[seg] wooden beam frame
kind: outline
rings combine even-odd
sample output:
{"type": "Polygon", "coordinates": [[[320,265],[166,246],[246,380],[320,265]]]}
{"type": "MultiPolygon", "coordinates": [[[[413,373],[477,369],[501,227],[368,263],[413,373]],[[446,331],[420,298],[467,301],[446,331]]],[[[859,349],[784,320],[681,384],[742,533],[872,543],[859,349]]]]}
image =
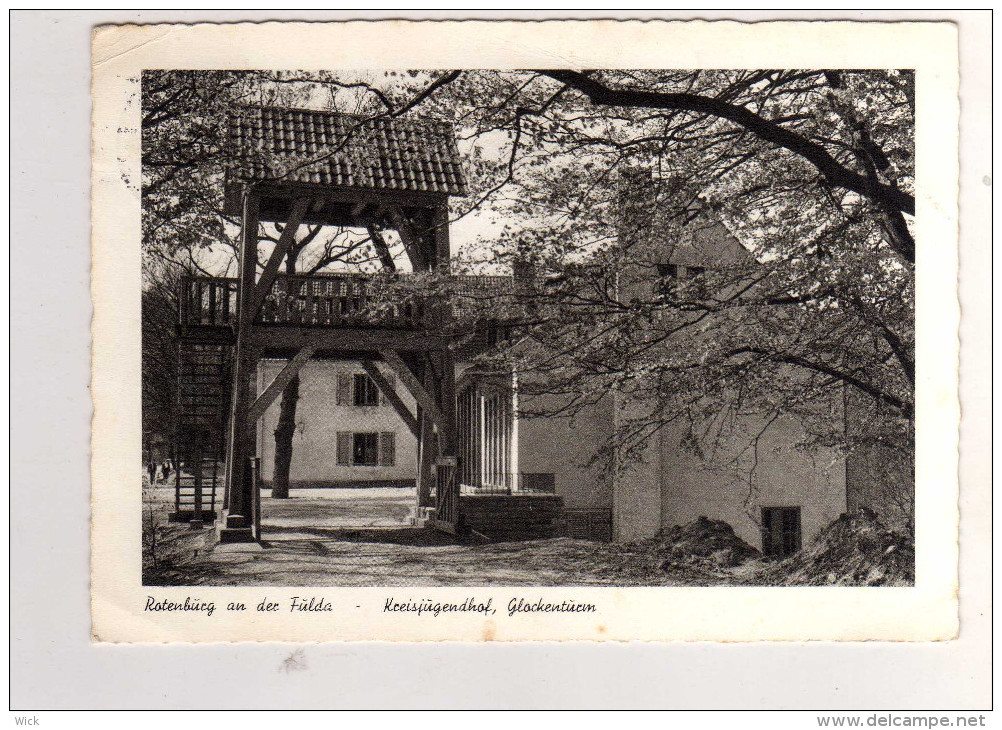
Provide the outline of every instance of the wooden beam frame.
{"type": "Polygon", "coordinates": [[[398,354],[392,350],[380,349],[379,354],[391,368],[404,385],[412,394],[420,406],[425,409],[442,433],[449,427],[449,423],[433,397],[424,387],[408,366],[398,354]]]}
{"type": "Polygon", "coordinates": [[[449,406],[443,411],[445,427],[440,429],[441,437],[441,449],[445,456],[455,455],[457,443],[456,420],[456,406],[455,367],[451,352],[447,349],[433,351],[428,353],[428,357],[432,364],[435,377],[437,377],[438,387],[442,403],[449,406]]]}
{"type": "Polygon", "coordinates": [[[383,349],[409,351],[423,351],[448,347],[447,337],[420,330],[396,330],[377,328],[292,327],[281,325],[259,325],[255,326],[252,334],[254,344],[266,352],[266,356],[282,356],[282,350],[291,356],[307,345],[314,345],[318,351],[375,352],[383,349]]]}
{"type": "Polygon", "coordinates": [[[415,438],[420,439],[420,432],[418,420],[410,411],[391,385],[379,370],[375,362],[368,360],[362,360],[361,364],[366,373],[372,379],[403,421],[415,438]]]}
{"type": "Polygon", "coordinates": [[[251,311],[251,316],[256,317],[276,278],[280,267],[290,249],[295,242],[296,234],[311,202],[309,198],[300,198],[295,201],[284,229],[255,288],[251,311]]]}
{"type": "Polygon", "coordinates": [[[436,456],[433,452],[435,447],[433,431],[434,427],[432,419],[419,405],[417,411],[419,430],[417,462],[418,472],[417,480],[418,494],[418,502],[420,507],[433,507],[435,502],[431,495],[431,488],[434,483],[434,461],[436,456]]]}
{"type": "Polygon", "coordinates": [[[340,188],[308,183],[283,181],[279,182],[262,182],[255,183],[255,190],[263,197],[286,198],[310,197],[325,201],[338,203],[379,205],[388,203],[402,206],[431,208],[442,204],[449,196],[445,193],[381,189],[377,190],[340,188]]]}
{"type": "Polygon", "coordinates": [[[396,266],[388,245],[379,230],[378,230],[374,224],[367,226],[367,231],[370,237],[382,264],[385,269],[392,272],[396,272],[396,266]]]}
{"type": "Polygon", "coordinates": [[[246,428],[254,429],[257,421],[303,367],[313,354],[316,348],[312,345],[307,345],[302,348],[284,367],[275,378],[256,399],[249,409],[246,428]]]}
{"type": "Polygon", "coordinates": [[[415,272],[427,271],[431,266],[420,238],[416,233],[413,223],[407,217],[399,205],[386,206],[386,210],[389,215],[390,219],[398,234],[411,262],[412,268],[415,272]]]}
{"type": "Polygon", "coordinates": [[[445,273],[449,272],[451,256],[451,251],[449,225],[449,217],[448,204],[437,206],[432,214],[433,236],[435,250],[432,257],[436,263],[436,267],[442,268],[445,273]]]}

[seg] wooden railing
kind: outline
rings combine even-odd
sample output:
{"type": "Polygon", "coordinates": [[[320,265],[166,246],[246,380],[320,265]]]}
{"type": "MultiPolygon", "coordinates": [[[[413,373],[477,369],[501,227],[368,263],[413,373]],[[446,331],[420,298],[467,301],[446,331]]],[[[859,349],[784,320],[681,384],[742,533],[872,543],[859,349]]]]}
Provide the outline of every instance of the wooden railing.
{"type": "MultiPolygon", "coordinates": [[[[434,309],[432,299],[450,298],[454,309],[489,309],[511,288],[511,278],[502,276],[456,276],[437,294],[426,297],[413,295],[393,297],[384,290],[378,293],[374,278],[363,274],[327,273],[311,275],[279,275],[264,300],[255,322],[261,324],[307,326],[374,326],[413,329],[426,324],[434,309]]],[[[238,278],[186,276],[182,280],[180,298],[180,322],[184,326],[234,327],[237,323],[238,278]]]]}
{"type": "Polygon", "coordinates": [[[264,301],[257,321],[262,323],[316,326],[372,326],[410,328],[418,327],[422,320],[424,307],[419,299],[397,303],[378,300],[374,295],[371,280],[361,275],[343,274],[326,274],[309,276],[279,276],[264,301]]]}
{"type": "Polygon", "coordinates": [[[436,477],[435,482],[436,490],[435,526],[450,532],[456,532],[458,528],[459,514],[459,490],[457,480],[457,470],[455,457],[439,459],[436,465],[436,477]]]}
{"type": "Polygon", "coordinates": [[[236,323],[237,313],[237,295],[238,279],[232,278],[186,276],[182,278],[180,297],[180,321],[182,325],[228,326],[236,323]]]}
{"type": "MultiPolygon", "coordinates": [[[[363,275],[347,274],[321,274],[317,275],[279,275],[264,300],[255,322],[261,324],[308,326],[375,326],[401,328],[416,328],[422,323],[425,312],[424,299],[414,297],[398,302],[381,301],[373,295],[372,279],[363,275]]],[[[238,278],[185,276],[182,281],[180,301],[180,323],[185,326],[236,326],[238,278]]]]}

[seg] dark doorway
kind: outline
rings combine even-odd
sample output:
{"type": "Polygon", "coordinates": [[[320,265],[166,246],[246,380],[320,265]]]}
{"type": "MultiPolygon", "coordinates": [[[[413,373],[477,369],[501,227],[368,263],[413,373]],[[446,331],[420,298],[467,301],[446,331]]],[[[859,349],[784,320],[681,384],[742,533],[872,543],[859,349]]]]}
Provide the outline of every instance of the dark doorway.
{"type": "Polygon", "coordinates": [[[801,547],[801,507],[762,507],[762,533],[763,553],[770,557],[784,558],[797,552],[801,547]]]}

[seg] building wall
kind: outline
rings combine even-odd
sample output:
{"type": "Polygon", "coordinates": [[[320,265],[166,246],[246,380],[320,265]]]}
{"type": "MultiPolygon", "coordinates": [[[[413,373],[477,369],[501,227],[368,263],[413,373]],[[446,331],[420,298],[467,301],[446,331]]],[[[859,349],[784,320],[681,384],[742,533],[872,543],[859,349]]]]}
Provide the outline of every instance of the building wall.
{"type": "MultiPolygon", "coordinates": [[[[661,439],[657,438],[637,458],[631,459],[629,463],[624,463],[622,456],[617,463],[614,478],[613,537],[614,541],[630,541],[652,536],[658,533],[662,526],[662,492],[663,472],[661,439]]],[[[614,399],[615,406],[608,423],[607,429],[610,436],[619,423],[631,416],[634,408],[642,411],[643,403],[636,403],[631,406],[624,405],[623,400],[617,395],[614,399]]]]}
{"type": "MultiPolygon", "coordinates": [[[[640,458],[609,475],[597,464],[587,464],[611,436],[614,422],[625,414],[613,408],[610,399],[583,411],[575,418],[532,418],[519,420],[519,471],[524,472],[556,472],[557,491],[567,508],[600,507],[613,509],[613,540],[629,541],[652,537],[662,530],[704,516],[729,523],[742,539],[761,550],[761,508],[766,507],[801,507],[802,544],[809,544],[824,527],[846,511],[846,467],[844,458],[833,449],[798,449],[805,430],[793,416],[776,420],[758,437],[757,452],[749,445],[765,423],[746,417],[706,460],[683,446],[688,427],[682,423],[667,427],[654,439],[640,458]]],[[[557,405],[556,398],[546,396],[549,406],[557,405]]]]}
{"type": "MultiPolygon", "coordinates": [[[[417,473],[417,443],[410,431],[388,403],[377,406],[346,406],[337,404],[338,373],[363,373],[359,363],[336,361],[311,361],[301,369],[299,398],[296,416],[297,429],[294,436],[290,480],[291,486],[363,486],[367,484],[413,483],[417,473]],[[396,455],[393,466],[337,466],[336,441],[338,431],[353,432],[395,432],[396,455]]],[[[273,477],[275,449],[274,431],[277,426],[281,400],[279,396],[258,422],[258,453],[261,457],[262,480],[269,485],[273,477]]],[[[262,392],[284,366],[286,361],[266,360],[259,365],[257,390],[262,392]]],[[[414,414],[415,408],[412,396],[398,383],[395,389],[414,414]]],[[[381,365],[384,374],[390,371],[381,365]]]]}
{"type": "MultiPolygon", "coordinates": [[[[556,493],[563,497],[565,508],[612,507],[612,488],[609,477],[603,470],[601,464],[588,464],[607,441],[612,420],[612,398],[587,408],[573,419],[564,417],[534,418],[519,418],[517,430],[518,446],[518,470],[522,473],[555,473],[556,493]]],[[[528,411],[551,411],[560,405],[559,397],[550,395],[527,397],[520,394],[519,408],[528,411]]]]}
{"type": "MultiPolygon", "coordinates": [[[[753,546],[762,549],[761,514],[762,507],[801,507],[802,543],[806,545],[828,524],[846,510],[846,467],[844,457],[832,450],[805,450],[795,447],[806,436],[802,424],[793,416],[775,420],[757,440],[757,449],[749,448],[765,421],[748,415],[733,425],[716,446],[703,444],[706,459],[683,447],[689,424],[676,423],[662,429],[651,440],[640,459],[617,470],[613,516],[615,540],[626,541],[653,536],[661,529],[687,523],[701,516],[728,522],[739,536],[753,546]]],[[[701,219],[687,227],[679,240],[656,237],[634,243],[633,263],[620,279],[621,296],[649,298],[654,290],[656,264],[670,264],[711,269],[753,263],[751,256],[721,223],[701,219]]],[[[842,423],[841,394],[835,394],[831,403],[818,403],[819,414],[842,423]]],[[[615,418],[624,419],[630,415],[628,406],[617,406],[615,418]]]]}
{"type": "Polygon", "coordinates": [[[884,525],[897,531],[912,535],[914,530],[915,491],[914,474],[914,452],[900,450],[883,445],[873,444],[859,447],[847,458],[848,510],[855,511],[864,508],[872,510],[884,525]]]}
{"type": "Polygon", "coordinates": [[[809,544],[822,529],[846,510],[846,471],[844,458],[833,449],[805,450],[796,446],[804,437],[804,428],[794,416],[777,419],[762,432],[765,420],[745,416],[714,447],[704,443],[704,457],[683,446],[689,427],[681,422],[665,427],[649,446],[642,460],[617,476],[615,488],[614,538],[622,542],[654,536],[660,529],[685,524],[702,516],[729,523],[741,539],[762,550],[761,515],[762,507],[801,507],[802,544],[809,544]]]}
{"type": "Polygon", "coordinates": [[[803,428],[793,416],[774,421],[760,436],[756,448],[745,449],[765,424],[748,419],[729,445],[730,453],[721,456],[724,463],[736,460],[736,465],[716,467],[680,447],[681,431],[679,427],[664,434],[664,478],[662,483],[663,505],[662,521],[665,526],[684,524],[702,515],[728,522],[739,536],[754,547],[762,549],[761,507],[801,507],[802,542],[806,545],[813,541],[821,530],[846,510],[845,464],[842,456],[829,449],[806,451],[796,447],[803,435],[803,428]]]}

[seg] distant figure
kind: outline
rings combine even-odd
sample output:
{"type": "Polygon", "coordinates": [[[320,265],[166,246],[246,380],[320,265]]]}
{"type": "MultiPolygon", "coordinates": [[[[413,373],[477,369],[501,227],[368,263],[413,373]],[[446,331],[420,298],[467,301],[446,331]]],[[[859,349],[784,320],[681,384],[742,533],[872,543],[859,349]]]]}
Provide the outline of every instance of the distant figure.
{"type": "Polygon", "coordinates": [[[164,460],[161,469],[162,476],[165,482],[169,481],[169,478],[172,471],[172,466],[170,460],[164,460]]]}
{"type": "Polygon", "coordinates": [[[157,465],[155,461],[152,460],[148,463],[147,468],[149,476],[149,482],[151,486],[156,484],[156,479],[157,465]]]}

